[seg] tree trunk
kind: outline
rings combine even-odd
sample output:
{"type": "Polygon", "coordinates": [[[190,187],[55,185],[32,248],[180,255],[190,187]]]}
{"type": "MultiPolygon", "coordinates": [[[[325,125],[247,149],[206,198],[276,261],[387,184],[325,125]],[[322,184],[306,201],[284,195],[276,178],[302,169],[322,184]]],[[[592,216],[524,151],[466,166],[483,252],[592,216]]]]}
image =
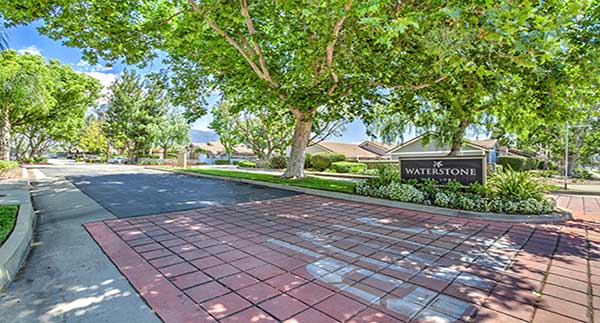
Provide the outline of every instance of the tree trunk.
{"type": "Polygon", "coordinates": [[[313,112],[308,115],[294,109],[292,111],[296,119],[295,126],[290,155],[288,162],[288,166],[283,176],[286,178],[304,178],[304,170],[305,152],[311,132],[313,121],[313,112]]]}
{"type": "Polygon", "coordinates": [[[168,151],[168,146],[164,146],[166,147],[163,147],[163,159],[167,160],[165,159],[167,159],[168,151]]]}
{"type": "Polygon", "coordinates": [[[10,146],[11,136],[10,134],[11,128],[9,116],[9,111],[7,106],[2,111],[2,115],[0,121],[0,160],[10,160],[10,146]]]}
{"type": "Polygon", "coordinates": [[[451,147],[450,151],[448,155],[449,156],[459,156],[462,147],[462,143],[465,132],[466,129],[469,124],[469,120],[468,119],[464,119],[462,120],[461,120],[459,125],[455,132],[453,133],[451,147]]]}

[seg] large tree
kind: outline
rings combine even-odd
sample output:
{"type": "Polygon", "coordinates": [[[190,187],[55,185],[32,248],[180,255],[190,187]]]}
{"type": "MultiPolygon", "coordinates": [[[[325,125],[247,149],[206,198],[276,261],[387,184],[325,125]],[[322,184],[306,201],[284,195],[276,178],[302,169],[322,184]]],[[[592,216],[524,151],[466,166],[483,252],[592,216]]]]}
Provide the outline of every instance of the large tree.
{"type": "MultiPolygon", "coordinates": [[[[146,1],[103,1],[97,0],[67,1],[7,0],[0,3],[0,11],[10,23],[28,23],[36,19],[43,19],[45,24],[40,31],[71,46],[80,47],[93,63],[99,57],[110,60],[124,59],[129,63],[143,63],[163,52],[168,55],[169,74],[175,77],[172,84],[182,103],[188,102],[193,116],[204,111],[199,91],[209,93],[216,84],[223,95],[232,97],[249,87],[264,96],[279,100],[293,114],[295,123],[290,159],[285,177],[303,177],[304,153],[318,109],[325,110],[329,116],[342,104],[346,104],[358,112],[367,112],[377,96],[384,96],[393,88],[395,97],[403,97],[402,103],[413,102],[421,90],[434,88],[440,83],[451,81],[446,87],[458,90],[469,86],[463,74],[454,79],[454,72],[469,68],[469,60],[462,60],[461,51],[465,51],[467,59],[472,40],[478,46],[497,49],[492,54],[511,61],[528,60],[535,65],[540,56],[536,54],[530,59],[532,49],[552,53],[561,42],[560,29],[562,24],[580,13],[578,7],[588,2],[551,0],[540,2],[506,1],[402,1],[390,0],[368,1],[337,0],[321,1],[231,1],[213,0],[161,1],[150,4],[146,1]]],[[[474,67],[479,71],[489,69],[483,63],[474,67]]],[[[407,106],[412,112],[418,108],[413,104],[407,106]]],[[[466,104],[479,103],[475,98],[466,104]]],[[[546,60],[552,59],[552,55],[542,56],[546,60]]],[[[447,102],[440,102],[443,107],[448,107],[447,102]]]]}
{"type": "Polygon", "coordinates": [[[415,58],[424,61],[417,61],[415,75],[440,75],[435,86],[426,86],[407,92],[405,88],[390,87],[390,100],[386,105],[378,106],[367,118],[369,132],[388,141],[397,141],[408,127],[423,131],[431,131],[437,135],[437,139],[449,143],[451,156],[459,153],[466,130],[473,127],[495,128],[499,127],[511,133],[527,134],[532,126],[566,121],[574,114],[573,106],[580,106],[594,96],[590,89],[596,87],[598,80],[598,1],[584,1],[552,4],[548,2],[515,2],[505,1],[499,8],[477,8],[477,17],[455,5],[449,4],[445,11],[449,15],[444,19],[440,19],[440,26],[420,31],[431,42],[423,42],[421,50],[427,54],[415,58]],[[496,20],[495,29],[490,29],[495,25],[487,23],[491,19],[496,20]]]}
{"type": "Polygon", "coordinates": [[[104,119],[103,130],[107,137],[113,142],[122,141],[129,158],[135,162],[144,151],[150,148],[155,141],[156,132],[154,130],[155,125],[159,123],[166,110],[166,103],[162,89],[151,82],[145,81],[136,71],[125,70],[120,77],[110,88],[111,92],[107,106],[101,113],[104,119]]]}
{"type": "Polygon", "coordinates": [[[166,159],[169,151],[171,149],[179,147],[183,147],[190,143],[189,134],[190,127],[181,112],[176,108],[168,105],[167,110],[157,124],[155,124],[153,128],[156,145],[162,150],[162,157],[166,159]]]}
{"type": "Polygon", "coordinates": [[[95,107],[100,94],[101,85],[99,81],[83,73],[74,71],[72,67],[51,59],[47,67],[50,73],[50,95],[52,99],[50,106],[40,106],[48,102],[40,102],[28,116],[19,122],[15,122],[15,132],[26,138],[28,143],[27,149],[30,157],[38,157],[45,153],[53,144],[75,141],[79,135],[80,129],[85,125],[85,116],[88,109],[95,107]]]}
{"type": "Polygon", "coordinates": [[[16,127],[23,126],[33,117],[37,117],[48,112],[55,102],[51,95],[52,83],[52,75],[43,57],[36,55],[20,55],[11,49],[0,52],[0,159],[8,160],[10,156],[11,135],[16,127]]]}

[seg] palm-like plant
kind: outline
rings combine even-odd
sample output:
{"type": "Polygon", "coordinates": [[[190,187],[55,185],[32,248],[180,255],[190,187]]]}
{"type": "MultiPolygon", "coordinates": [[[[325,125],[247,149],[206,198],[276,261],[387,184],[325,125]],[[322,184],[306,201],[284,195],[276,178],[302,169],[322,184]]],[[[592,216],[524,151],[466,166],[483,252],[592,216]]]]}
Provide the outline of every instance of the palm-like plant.
{"type": "Polygon", "coordinates": [[[488,184],[488,188],[492,195],[496,197],[521,200],[529,198],[534,198],[540,201],[547,189],[545,185],[537,180],[531,173],[515,171],[508,167],[508,168],[491,176],[488,184]]]}

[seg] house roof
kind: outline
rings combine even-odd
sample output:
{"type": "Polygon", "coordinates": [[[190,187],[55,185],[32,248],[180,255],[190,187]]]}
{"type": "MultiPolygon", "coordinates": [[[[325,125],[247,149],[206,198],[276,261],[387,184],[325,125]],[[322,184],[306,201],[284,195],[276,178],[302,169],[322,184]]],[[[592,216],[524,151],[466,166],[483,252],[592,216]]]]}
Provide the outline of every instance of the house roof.
{"type": "Polygon", "coordinates": [[[398,145],[391,144],[387,144],[382,142],[378,142],[369,140],[367,140],[358,145],[361,147],[367,144],[370,145],[375,146],[381,149],[386,152],[396,147],[398,145]]]}
{"type": "Polygon", "coordinates": [[[317,145],[331,152],[336,153],[342,154],[348,158],[377,158],[380,156],[376,154],[361,148],[359,144],[353,144],[333,142],[323,141],[317,144],[317,145]]]}
{"type": "MultiPolygon", "coordinates": [[[[225,147],[218,141],[211,141],[204,143],[192,143],[193,146],[201,149],[207,152],[212,155],[218,155],[225,154],[225,147]]],[[[233,153],[237,155],[250,156],[254,155],[254,152],[244,144],[239,144],[233,147],[233,153]]]]}
{"type": "MultiPolygon", "coordinates": [[[[471,140],[465,139],[464,144],[477,149],[482,150],[488,150],[492,148],[496,145],[497,141],[496,139],[478,140],[471,140]]],[[[420,135],[409,140],[399,145],[388,150],[388,153],[396,152],[401,149],[417,141],[422,139],[422,138],[429,133],[427,133],[420,135]]]]}
{"type": "Polygon", "coordinates": [[[487,139],[483,140],[465,140],[467,141],[478,146],[488,149],[492,149],[493,148],[497,145],[498,141],[497,139],[487,139]]]}

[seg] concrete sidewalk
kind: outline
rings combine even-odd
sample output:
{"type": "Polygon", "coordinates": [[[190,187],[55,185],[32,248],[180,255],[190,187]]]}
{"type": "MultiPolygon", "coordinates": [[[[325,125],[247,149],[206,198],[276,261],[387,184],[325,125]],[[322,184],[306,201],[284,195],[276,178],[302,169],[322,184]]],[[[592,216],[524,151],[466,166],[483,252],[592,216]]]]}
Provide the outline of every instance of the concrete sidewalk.
{"type": "Polygon", "coordinates": [[[32,193],[34,205],[39,217],[37,231],[29,258],[17,278],[0,296],[0,321],[7,322],[161,322],[89,236],[82,224],[92,221],[114,219],[114,216],[61,177],[50,177],[34,183],[32,193]]]}

